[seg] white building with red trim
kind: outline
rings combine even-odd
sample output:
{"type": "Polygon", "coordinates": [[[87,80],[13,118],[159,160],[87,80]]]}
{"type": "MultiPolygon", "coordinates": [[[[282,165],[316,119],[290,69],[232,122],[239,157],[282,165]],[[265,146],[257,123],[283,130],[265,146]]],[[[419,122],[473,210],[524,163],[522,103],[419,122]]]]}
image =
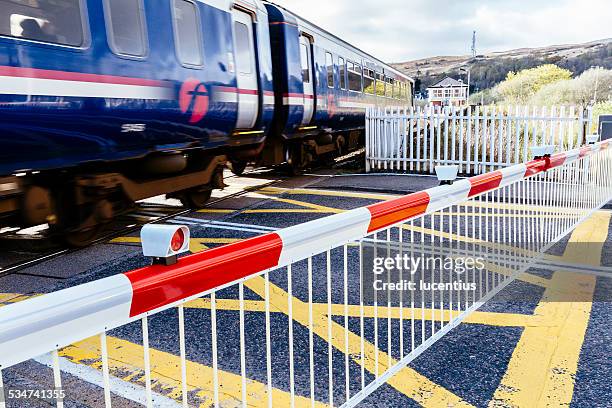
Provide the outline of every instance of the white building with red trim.
{"type": "Polygon", "coordinates": [[[468,104],[468,85],[464,84],[461,80],[457,80],[447,77],[442,80],[428,88],[427,87],[428,95],[428,103],[435,106],[464,106],[468,104]]]}

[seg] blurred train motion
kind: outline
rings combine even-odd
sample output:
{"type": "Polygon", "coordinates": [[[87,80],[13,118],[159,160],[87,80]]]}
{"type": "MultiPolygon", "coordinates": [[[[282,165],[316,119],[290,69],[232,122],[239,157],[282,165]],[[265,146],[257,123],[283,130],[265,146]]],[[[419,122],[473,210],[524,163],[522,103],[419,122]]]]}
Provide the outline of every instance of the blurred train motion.
{"type": "Polygon", "coordinates": [[[411,106],[414,81],[385,64],[275,4],[253,0],[0,0],[0,217],[0,227],[46,224],[73,245],[87,244],[117,214],[130,209],[135,201],[163,194],[180,199],[187,207],[202,208],[214,189],[224,187],[222,172],[226,164],[239,175],[250,161],[267,167],[286,163],[296,173],[314,161],[343,154],[363,146],[365,108],[372,106],[411,106]]]}

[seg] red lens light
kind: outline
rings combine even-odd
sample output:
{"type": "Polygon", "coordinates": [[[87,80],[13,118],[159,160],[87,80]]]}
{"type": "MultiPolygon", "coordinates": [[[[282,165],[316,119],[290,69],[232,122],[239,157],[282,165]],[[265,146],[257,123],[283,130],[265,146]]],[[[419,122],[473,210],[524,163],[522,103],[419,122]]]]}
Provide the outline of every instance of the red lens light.
{"type": "Polygon", "coordinates": [[[174,234],[171,240],[171,249],[176,252],[180,250],[183,246],[185,241],[185,237],[184,233],[182,229],[178,229],[174,234]]]}

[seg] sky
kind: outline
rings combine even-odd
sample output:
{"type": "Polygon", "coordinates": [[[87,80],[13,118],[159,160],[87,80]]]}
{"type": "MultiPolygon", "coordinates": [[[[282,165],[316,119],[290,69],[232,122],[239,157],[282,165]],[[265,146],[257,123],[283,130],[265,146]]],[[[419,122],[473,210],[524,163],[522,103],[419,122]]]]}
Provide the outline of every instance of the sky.
{"type": "Polygon", "coordinates": [[[402,0],[271,0],[303,17],[369,53],[388,62],[399,62],[440,55],[465,55],[470,53],[472,30],[477,30],[477,50],[479,54],[495,51],[504,51],[517,48],[587,42],[612,37],[612,0],[402,0]]]}

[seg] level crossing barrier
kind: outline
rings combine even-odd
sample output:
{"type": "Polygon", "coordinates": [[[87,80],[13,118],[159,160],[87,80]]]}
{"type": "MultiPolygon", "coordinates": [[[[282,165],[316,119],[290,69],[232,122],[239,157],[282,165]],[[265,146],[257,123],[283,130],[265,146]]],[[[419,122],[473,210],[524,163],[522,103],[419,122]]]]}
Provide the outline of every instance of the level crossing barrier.
{"type": "Polygon", "coordinates": [[[437,106],[393,108],[370,108],[366,114],[366,163],[369,170],[434,174],[435,165],[446,164],[458,165],[460,174],[476,175],[527,161],[529,157],[529,147],[535,145],[555,145],[559,151],[570,150],[583,144],[592,126],[592,107],[570,106],[533,107],[529,106],[494,106],[472,107],[445,107],[437,106]]]}
{"type": "MultiPolygon", "coordinates": [[[[171,395],[184,406],[356,406],[383,384],[405,391],[406,384],[394,380],[396,374],[503,289],[569,232],[612,198],[612,143],[600,142],[434,188],[280,230],[181,258],[175,265],[153,265],[0,308],[0,378],[18,364],[43,355],[56,388],[66,384],[70,363],[63,357],[63,348],[87,339],[96,344],[99,384],[106,407],[111,406],[116,389],[113,377],[120,368],[108,347],[109,337],[135,336],[142,347],[142,376],[134,381],[140,385],[138,400],[146,406],[158,406],[165,387],[162,380],[153,380],[155,348],[164,347],[159,337],[176,339],[176,366],[179,392],[171,395]],[[408,253],[413,259],[442,253],[451,261],[473,256],[483,257],[481,267],[463,272],[440,267],[399,270],[401,282],[418,283],[416,289],[396,292],[389,288],[373,293],[370,279],[378,279],[378,286],[391,282],[391,272],[373,274],[378,259],[391,259],[408,253]],[[194,358],[209,369],[195,378],[190,375],[194,358]]],[[[418,401],[418,392],[407,393],[418,401]]]]}

